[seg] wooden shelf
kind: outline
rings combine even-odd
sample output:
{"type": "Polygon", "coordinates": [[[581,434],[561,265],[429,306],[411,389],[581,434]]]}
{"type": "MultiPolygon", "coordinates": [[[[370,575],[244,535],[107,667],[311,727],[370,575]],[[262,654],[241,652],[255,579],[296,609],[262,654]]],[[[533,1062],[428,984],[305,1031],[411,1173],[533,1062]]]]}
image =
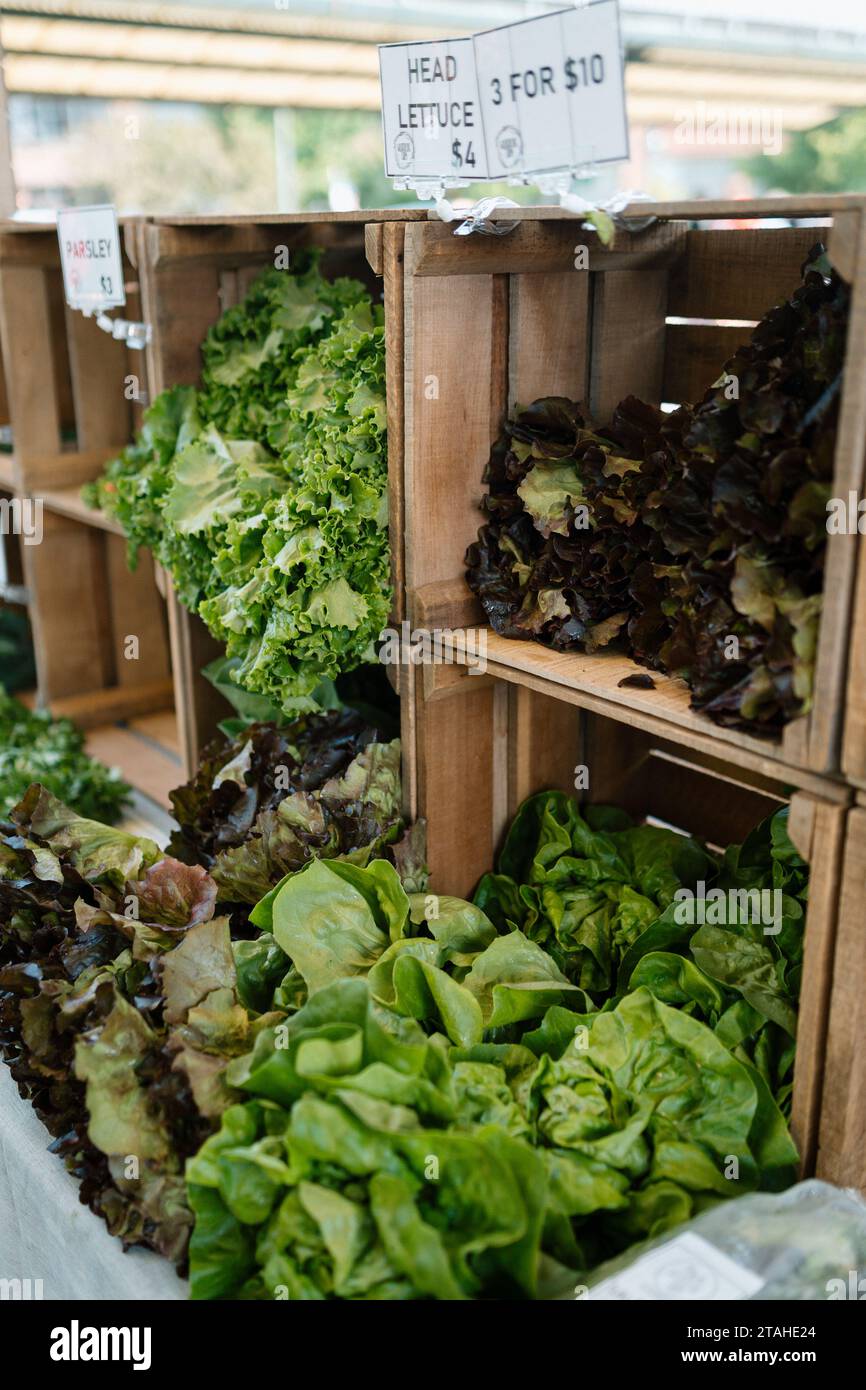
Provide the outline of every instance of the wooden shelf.
{"type": "Polygon", "coordinates": [[[108,725],[92,729],[87,735],[86,746],[88,753],[108,765],[117,767],[132,786],[163,808],[170,808],[169,793],[184,781],[184,773],[179,754],[175,751],[177,738],[176,723],[173,713],[162,716],[160,738],[167,738],[164,744],[155,737],[156,725],[145,720],[130,722],[128,726],[108,725]]]}
{"type": "Polygon", "coordinates": [[[55,513],[116,535],[124,535],[123,529],[117,521],[100,510],[91,508],[82,500],[79,487],[41,490],[40,495],[46,508],[55,513]]]}
{"type": "Polygon", "coordinates": [[[58,697],[50,701],[50,710],[55,718],[65,717],[71,719],[79,728],[88,729],[121,720],[129,720],[170,709],[173,701],[173,683],[167,678],[127,685],[114,685],[75,695],[58,697]]]}
{"type": "MultiPolygon", "coordinates": [[[[714,755],[784,784],[817,792],[829,800],[843,802],[851,798],[841,779],[828,778],[788,763],[780,740],[763,739],[714,724],[710,719],[690,708],[689,689],[683,681],[652,673],[618,652],[593,655],[555,652],[534,642],[506,639],[484,628],[452,633],[443,642],[443,653],[465,667],[475,663],[480,638],[486,641],[486,674],[642,729],[695,752],[714,755]],[[625,677],[651,674],[655,688],[644,690],[619,684],[625,677]]],[[[426,667],[432,689],[449,680],[448,667],[426,667]]],[[[795,731],[802,720],[788,727],[795,731]]]]}

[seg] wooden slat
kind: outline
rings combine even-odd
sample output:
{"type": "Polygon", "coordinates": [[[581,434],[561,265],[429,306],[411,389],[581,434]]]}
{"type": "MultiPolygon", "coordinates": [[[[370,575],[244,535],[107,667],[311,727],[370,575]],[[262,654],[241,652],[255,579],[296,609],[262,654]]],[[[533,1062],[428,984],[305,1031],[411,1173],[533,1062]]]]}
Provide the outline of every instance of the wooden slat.
{"type": "Polygon", "coordinates": [[[75,411],[71,378],[69,345],[66,333],[66,321],[67,309],[58,249],[55,253],[54,262],[45,273],[46,292],[48,297],[51,340],[51,361],[62,429],[68,434],[75,430],[75,411]]]}
{"type": "Polygon", "coordinates": [[[574,400],[585,400],[588,391],[590,274],[572,269],[544,274],[514,274],[510,275],[509,354],[509,411],[545,396],[562,395],[574,400]]]}
{"type": "MultiPolygon", "coordinates": [[[[486,668],[492,674],[515,684],[521,684],[651,732],[660,737],[724,758],[726,751],[745,767],[788,784],[813,791],[831,801],[843,803],[851,799],[849,790],[841,781],[786,764],[780,759],[778,742],[715,725],[707,717],[690,709],[688,689],[683,681],[653,673],[654,689],[648,690],[620,686],[623,677],[647,672],[623,654],[610,652],[594,654],[557,652],[535,643],[502,638],[488,629],[486,637],[486,668]]],[[[443,649],[462,661],[467,639],[478,656],[480,635],[455,631],[450,637],[443,635],[443,649]]]]}
{"type": "MultiPolygon", "coordinates": [[[[60,493],[60,501],[55,510],[63,510],[63,497],[72,492],[78,493],[82,484],[98,476],[107,462],[118,454],[118,445],[108,447],[104,446],[80,450],[70,450],[45,455],[32,453],[26,457],[26,484],[29,491],[38,491],[41,496],[48,490],[60,493]]],[[[82,503],[80,520],[92,522],[92,510],[82,503]]]]}
{"type": "MultiPolygon", "coordinates": [[[[216,266],[197,263],[158,268],[147,254],[140,268],[143,315],[152,326],[152,339],[146,351],[147,369],[150,394],[154,397],[169,386],[198,383],[201,365],[200,345],[208,330],[220,317],[219,274],[216,266]]],[[[149,252],[154,227],[146,227],[142,238],[149,252]]]]}
{"type": "Polygon", "coordinates": [[[149,680],[143,680],[138,683],[110,686],[52,700],[50,708],[55,717],[68,717],[83,730],[171,708],[173,693],[172,683],[168,678],[149,680]]]}
{"type": "Polygon", "coordinates": [[[53,227],[47,229],[44,225],[28,227],[22,224],[6,222],[0,233],[0,267],[12,266],[30,269],[43,269],[58,265],[59,252],[56,231],[53,227]]]}
{"type": "Polygon", "coordinates": [[[581,760],[581,717],[578,711],[561,701],[518,686],[510,686],[507,690],[509,709],[508,751],[508,819],[513,816],[524,799],[538,790],[556,789],[575,794],[575,771],[581,760]]]}
{"type": "Polygon", "coordinates": [[[866,977],[866,932],[863,925],[863,887],[866,882],[866,809],[857,808],[848,814],[826,1050],[816,1175],[838,1184],[866,1188],[866,1052],[862,1046],[865,1026],[863,981],[866,977]]]}
{"type": "MultiPolygon", "coordinates": [[[[817,771],[836,770],[840,759],[849,653],[854,657],[847,691],[853,710],[862,709],[862,687],[858,691],[855,672],[862,671],[862,654],[858,647],[858,615],[851,610],[856,572],[858,537],[829,534],[825,559],[823,607],[816,658],[814,693],[810,724],[810,766],[817,771]],[[855,635],[852,642],[852,615],[855,635]]],[[[866,213],[860,219],[856,253],[857,268],[852,287],[848,332],[834,462],[833,495],[847,500],[851,491],[863,497],[866,472],[866,213]]],[[[866,630],[866,617],[859,627],[859,641],[866,630]]]]}
{"type": "Polygon", "coordinates": [[[17,492],[17,470],[14,455],[0,451],[0,486],[7,492],[17,492]]]}
{"type": "Polygon", "coordinates": [[[576,247],[587,247],[589,271],[616,271],[669,266],[682,248],[682,229],[675,223],[659,223],[640,233],[619,232],[611,247],[602,246],[595,231],[583,229],[579,220],[561,221],[546,219],[542,221],[524,221],[504,237],[473,236],[456,238],[453,227],[437,222],[406,228],[416,248],[413,273],[422,277],[435,276],[563,272],[586,274],[586,270],[575,271],[576,247]]]}
{"type": "Polygon", "coordinates": [[[427,219],[428,211],[425,207],[395,208],[334,211],[307,211],[291,213],[275,213],[221,214],[216,217],[212,214],[185,214],[160,216],[158,222],[162,226],[197,228],[232,229],[255,223],[263,223],[275,227],[310,226],[318,228],[334,225],[347,226],[377,222],[422,221],[427,219]]]}
{"type": "Polygon", "coordinates": [[[407,282],[406,349],[406,510],[414,519],[405,536],[407,586],[410,592],[422,584],[451,578],[462,572],[466,547],[474,539],[481,516],[476,509],[483,491],[481,478],[492,440],[490,403],[493,387],[490,348],[495,330],[493,277],[479,276],[465,282],[458,297],[447,279],[407,282]],[[454,350],[466,321],[471,322],[486,346],[484,352],[465,353],[454,350]]]}
{"type": "Polygon", "coordinates": [[[822,1090],[826,1084],[826,1056],[829,1011],[834,970],[840,879],[847,811],[796,792],[792,799],[789,826],[792,839],[810,863],[809,894],[797,1037],[792,1120],[792,1132],[801,1154],[801,1174],[806,1177],[814,1172],[818,1153],[822,1090]],[[805,810],[811,821],[808,846],[801,847],[797,837],[798,821],[805,810]]]}
{"type": "Polygon", "coordinates": [[[160,269],[192,262],[197,266],[239,265],[254,260],[273,263],[276,244],[286,245],[291,250],[311,244],[327,247],[353,247],[362,255],[364,246],[364,217],[352,222],[335,223],[328,219],[312,224],[304,217],[298,223],[274,222],[264,219],[238,224],[229,223],[189,226],[172,225],[161,219],[147,229],[148,255],[152,265],[160,269]]]}
{"type": "Polygon", "coordinates": [[[826,242],[830,259],[838,274],[850,284],[855,279],[856,273],[860,225],[863,214],[862,208],[844,210],[835,215],[831,227],[827,229],[826,242]]]}
{"type": "Polygon", "coordinates": [[[691,230],[687,233],[683,254],[671,271],[668,313],[673,316],[714,319],[759,319],[774,305],[788,299],[800,283],[800,267],[811,247],[827,235],[823,228],[786,227],[691,230]]]}
{"type": "Polygon", "coordinates": [[[449,662],[427,661],[419,667],[425,702],[450,697],[458,686],[476,689],[486,685],[492,687],[494,683],[491,677],[474,668],[449,662]]]}
{"type": "Polygon", "coordinates": [[[153,560],[149,552],[139,553],[137,569],[131,572],[127,564],[127,546],[124,537],[105,536],[111,619],[112,646],[116,683],[121,686],[140,686],[143,682],[170,681],[167,621],[164,603],[155,586],[153,560]],[[126,653],[132,649],[129,637],[137,638],[137,657],[129,658],[126,653]]]}
{"type": "Polygon", "coordinates": [[[685,325],[667,324],[665,332],[665,355],[660,400],[677,404],[697,404],[709,388],[721,376],[724,365],[740,346],[748,342],[751,332],[749,328],[735,328],[705,325],[685,325]]]}
{"type": "Polygon", "coordinates": [[[808,766],[811,728],[811,718],[808,714],[795,719],[786,725],[781,732],[780,745],[780,756],[786,764],[798,766],[808,766]]]}
{"type": "MultiPolygon", "coordinates": [[[[643,220],[648,216],[666,219],[712,220],[760,220],[770,218],[782,219],[827,217],[841,211],[866,205],[864,194],[809,194],[797,196],[784,195],[741,199],[706,199],[671,201],[639,201],[627,204],[621,215],[627,219],[643,220]]],[[[576,214],[557,206],[535,206],[496,209],[491,215],[493,220],[518,221],[559,220],[582,221],[582,214],[576,214]]],[[[430,221],[439,220],[434,210],[429,210],[427,216],[430,221]]]]}
{"type": "Polygon", "coordinates": [[[440,579],[452,579],[462,571],[466,546],[474,539],[481,515],[475,509],[483,491],[481,479],[494,431],[498,430],[505,410],[507,309],[505,283],[492,276],[480,276],[459,282],[459,290],[445,278],[420,279],[412,274],[418,234],[427,231],[426,226],[406,226],[405,509],[414,521],[406,527],[406,582],[410,600],[414,589],[440,579]],[[465,339],[468,323],[484,351],[454,351],[465,339]]]}
{"type": "Polygon", "coordinates": [[[660,403],[663,374],[666,332],[665,317],[668,288],[667,270],[645,269],[592,276],[592,341],[590,375],[590,405],[595,420],[608,421],[618,403],[630,394],[654,404],[660,403]]]}
{"type": "Polygon", "coordinates": [[[31,600],[30,612],[41,702],[48,703],[61,696],[76,695],[110,683],[113,677],[104,550],[102,533],[44,509],[43,516],[43,536],[40,545],[22,546],[26,581],[31,600]]]}
{"type": "Polygon", "coordinates": [[[404,327],[404,241],[402,225],[378,225],[369,229],[377,235],[368,240],[368,259],[382,264],[380,273],[384,278],[386,390],[388,437],[389,530],[391,555],[391,582],[393,594],[393,619],[398,624],[403,621],[406,611],[404,536],[405,530],[404,443],[405,426],[404,327]],[[372,258],[370,240],[375,241],[372,258]]]}
{"type": "Polygon", "coordinates": [[[380,277],[384,275],[384,260],[383,223],[373,223],[366,226],[364,231],[365,243],[365,253],[367,260],[375,274],[380,277]]]}
{"type": "Polygon", "coordinates": [[[68,346],[77,446],[80,452],[103,446],[123,446],[129,441],[131,430],[130,406],[124,392],[124,380],[127,368],[127,346],[100,329],[95,320],[66,307],[65,334],[68,346]]]}
{"type": "Polygon", "coordinates": [[[60,515],[73,519],[116,536],[123,536],[123,530],[118,521],[108,513],[90,507],[82,500],[80,486],[54,489],[40,486],[39,493],[45,508],[60,515]]]}
{"type": "Polygon", "coordinates": [[[494,690],[489,684],[480,688],[468,677],[464,685],[456,688],[448,699],[425,701],[419,689],[416,704],[419,811],[427,817],[428,853],[431,891],[469,898],[480,876],[492,866],[494,853],[494,759],[504,755],[506,742],[494,740],[494,690]]]}
{"type": "Polygon", "coordinates": [[[494,754],[491,772],[492,794],[492,818],[491,822],[494,856],[491,866],[496,862],[512,819],[514,787],[510,757],[510,693],[503,682],[493,682],[493,706],[492,715],[494,754]]]}
{"type": "Polygon", "coordinates": [[[60,452],[60,406],[53,371],[46,369],[51,360],[51,328],[49,302],[44,273],[38,268],[11,268],[0,264],[0,334],[10,408],[12,416],[16,459],[24,485],[28,486],[27,459],[32,454],[54,455],[60,452]]]}
{"type": "Polygon", "coordinates": [[[708,759],[688,748],[655,738],[644,730],[592,713],[582,715],[583,737],[582,760],[589,772],[588,802],[619,805],[639,821],[651,816],[720,848],[742,841],[759,821],[786,802],[784,785],[751,776],[746,770],[719,759],[708,759]]]}
{"type": "Polygon", "coordinates": [[[129,727],[136,733],[162,748],[173,757],[180,768],[180,752],[176,719],[173,707],[133,717],[129,722],[129,727]]]}
{"type": "Polygon", "coordinates": [[[413,618],[416,626],[429,629],[448,628],[460,628],[483,625],[484,621],[483,609],[479,599],[470,591],[461,570],[460,577],[423,586],[413,591],[413,618]]]}
{"type": "Polygon", "coordinates": [[[587,768],[589,783],[587,789],[576,788],[574,793],[581,802],[616,805],[625,810],[637,820],[643,819],[646,813],[647,776],[646,771],[653,744],[645,731],[581,709],[576,709],[580,722],[580,742],[578,762],[587,768]]]}
{"type": "Polygon", "coordinates": [[[231,707],[201,673],[204,666],[224,653],[222,646],[211,637],[201,620],[181,605],[174,592],[170,589],[166,603],[169,626],[170,647],[180,748],[186,777],[192,776],[198,764],[201,750],[218,732],[217,724],[234,713],[231,707]]]}
{"type": "Polygon", "coordinates": [[[866,785],[866,537],[847,538],[857,553],[857,579],[854,593],[848,675],[845,702],[845,720],[842,768],[847,778],[866,785]]]}
{"type": "Polygon", "coordinates": [[[0,352],[0,425],[8,425],[11,419],[5,379],[5,373],[2,358],[2,352],[0,352]]]}
{"type": "Polygon", "coordinates": [[[720,849],[743,841],[754,827],[784,804],[781,795],[772,796],[745,785],[730,775],[710,774],[688,761],[688,750],[683,748],[681,758],[653,751],[645,766],[646,795],[645,800],[646,813],[678,828],[685,828],[720,849]]]}
{"type": "Polygon", "coordinates": [[[413,666],[409,666],[399,672],[401,760],[403,814],[407,823],[414,823],[421,814],[419,806],[419,763],[421,755],[418,733],[417,706],[419,697],[416,688],[422,683],[417,680],[417,671],[413,666]]]}

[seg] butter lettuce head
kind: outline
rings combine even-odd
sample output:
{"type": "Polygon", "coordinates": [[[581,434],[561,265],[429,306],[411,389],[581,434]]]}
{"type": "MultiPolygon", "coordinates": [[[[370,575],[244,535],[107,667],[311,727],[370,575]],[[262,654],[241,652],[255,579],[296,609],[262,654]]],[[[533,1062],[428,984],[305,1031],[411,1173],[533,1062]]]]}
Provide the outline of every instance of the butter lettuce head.
{"type": "MultiPolygon", "coordinates": [[[[780,1113],[755,1069],[737,1059],[705,1024],[661,1002],[645,987],[626,995],[614,1008],[577,1022],[570,1038],[562,1028],[553,1054],[543,1051],[530,1087],[531,1107],[539,1139],[559,1173],[559,1200],[563,1213],[577,1223],[578,1237],[595,1249],[617,1248],[680,1223],[709,1203],[756,1189],[778,1190],[793,1181],[798,1156],[780,1113]]],[[[541,1050],[549,1046],[557,1030],[548,1027],[525,1040],[541,1050]]]]}
{"type": "Polygon", "coordinates": [[[251,921],[269,932],[292,965],[273,1000],[285,1007],[301,982],[309,997],[341,979],[357,976],[368,980],[374,999],[397,1013],[442,1031],[455,1046],[472,1047],[491,1030],[508,1030],[509,1039],[529,1020],[539,1019],[550,1005],[575,998],[583,1006],[588,1002],[544,950],[518,930],[503,936],[476,906],[460,899],[407,893],[395,868],[384,858],[362,864],[339,858],[318,859],[290,875],[253,910],[251,921]]]}
{"type": "Polygon", "coordinates": [[[447,1049],[413,1023],[376,1003],[365,980],[354,978],[325,985],[288,1024],[288,1045],[279,1049],[260,1038],[253,1059],[232,1064],[232,1081],[255,1097],[226,1111],[220,1129],[187,1165],[190,1201],[197,1218],[189,1253],[192,1298],[238,1297],[261,1299],[462,1299],[481,1296],[532,1297],[538,1284],[547,1182],[543,1163],[525,1138],[526,1122],[513,1100],[502,1068],[482,1063],[450,1066],[447,1049]]]}
{"type": "Polygon", "coordinates": [[[575,799],[559,792],[542,792],[523,803],[511,825],[495,873],[483,876],[474,899],[500,927],[517,926],[546,949],[573,984],[601,998],[615,993],[621,963],[632,946],[674,901],[678,889],[691,887],[716,873],[713,859],[696,841],[661,827],[635,826],[627,815],[613,808],[590,806],[579,809],[575,799]]]}

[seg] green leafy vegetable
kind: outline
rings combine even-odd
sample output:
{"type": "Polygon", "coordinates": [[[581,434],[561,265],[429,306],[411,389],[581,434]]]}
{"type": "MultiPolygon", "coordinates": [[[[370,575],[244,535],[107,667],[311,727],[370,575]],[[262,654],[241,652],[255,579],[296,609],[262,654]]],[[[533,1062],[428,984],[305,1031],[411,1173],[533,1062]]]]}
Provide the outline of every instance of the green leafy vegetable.
{"type": "Polygon", "coordinates": [[[698,843],[667,829],[633,825],[628,817],[589,805],[583,816],[573,798],[552,791],[532,797],[521,806],[507,836],[496,873],[483,876],[474,899],[501,928],[510,923],[543,946],[575,985],[602,998],[615,994],[618,969],[630,948],[659,918],[682,887],[692,888],[714,868],[712,859],[698,843]]]}
{"type": "Polygon", "coordinates": [[[570,981],[588,993],[597,1008],[643,985],[664,1002],[705,1021],[729,1049],[758,1071],[785,1115],[789,1116],[809,870],[787,835],[787,807],[757,826],[742,845],[729,846],[719,862],[694,840],[656,826],[633,826],[623,813],[590,805],[582,809],[564,793],[546,792],[526,800],[512,823],[495,872],[483,876],[474,899],[501,931],[514,926],[544,947],[570,981]]]}
{"type": "Polygon", "coordinates": [[[21,799],[32,783],[39,782],[52,794],[75,809],[79,815],[112,823],[118,820],[131,792],[116,769],[110,769],[86,754],[84,736],[68,718],[55,719],[46,711],[30,711],[0,687],[0,816],[21,799]]]}
{"type": "Polygon", "coordinates": [[[794,1179],[797,1153],[776,1107],[749,1068],[736,1059],[708,1028],[683,1011],[663,1004],[645,987],[626,995],[613,1010],[597,1013],[588,1026],[580,1027],[558,1058],[543,1054],[530,1084],[531,1103],[541,1143],[558,1176],[557,1191],[560,1209],[574,1219],[576,1238],[595,1259],[598,1249],[606,1253],[683,1221],[708,1203],[760,1187],[774,1191],[794,1179]]]}
{"type": "Polygon", "coordinates": [[[605,426],[592,426],[582,405],[554,396],[516,410],[492,448],[486,471],[485,524],[467,553],[468,579],[494,629],[505,636],[537,640],[558,649],[594,652],[612,645],[624,648],[639,662],[688,681],[694,706],[724,725],[771,732],[810,709],[822,592],[836,426],[850,293],[817,244],[803,266],[803,281],[787,302],[771,308],[699,402],[668,414],[631,396],[621,402],[605,426]]]}
{"type": "Polygon", "coordinates": [[[141,436],[85,492],[88,501],[112,513],[125,528],[133,563],[139,547],[148,545],[169,572],[182,601],[201,616],[226,647],[228,661],[221,671],[243,691],[262,702],[251,711],[256,718],[274,708],[295,714],[320,708],[323,683],[375,657],[375,643],[390,611],[383,318],[358,281],[323,279],[311,254],[305,254],[290,271],[267,270],[256,280],[243,303],[227,312],[204,340],[201,389],[176,388],[161,395],[147,411],[141,436]]]}
{"type": "Polygon", "coordinates": [[[532,1297],[537,1284],[547,1182],[543,1163],[521,1135],[528,1129],[499,1066],[476,1062],[451,1065],[439,1040],[425,1037],[418,1025],[375,1003],[364,980],[344,978],[322,988],[288,1023],[289,1045],[279,1051],[260,1037],[253,1059],[232,1066],[233,1081],[256,1098],[225,1112],[220,1130],[186,1167],[196,1222],[190,1249],[192,1298],[238,1297],[261,1299],[458,1299],[483,1296],[532,1297]]]}

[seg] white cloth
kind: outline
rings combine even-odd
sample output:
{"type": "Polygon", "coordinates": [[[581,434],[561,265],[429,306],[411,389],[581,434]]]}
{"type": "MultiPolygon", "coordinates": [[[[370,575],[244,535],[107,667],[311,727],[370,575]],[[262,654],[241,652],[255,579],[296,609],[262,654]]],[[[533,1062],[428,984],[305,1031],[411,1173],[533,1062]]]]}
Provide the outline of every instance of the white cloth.
{"type": "Polygon", "coordinates": [[[51,1138],[30,1105],[21,1099],[7,1067],[0,1061],[0,1280],[42,1280],[42,1297],[46,1300],[174,1300],[188,1297],[188,1284],[178,1278],[170,1262],[150,1251],[134,1248],[125,1253],[119,1240],[111,1236],[103,1222],[78,1201],[78,1182],[67,1172],[61,1158],[46,1151],[51,1138]]]}

